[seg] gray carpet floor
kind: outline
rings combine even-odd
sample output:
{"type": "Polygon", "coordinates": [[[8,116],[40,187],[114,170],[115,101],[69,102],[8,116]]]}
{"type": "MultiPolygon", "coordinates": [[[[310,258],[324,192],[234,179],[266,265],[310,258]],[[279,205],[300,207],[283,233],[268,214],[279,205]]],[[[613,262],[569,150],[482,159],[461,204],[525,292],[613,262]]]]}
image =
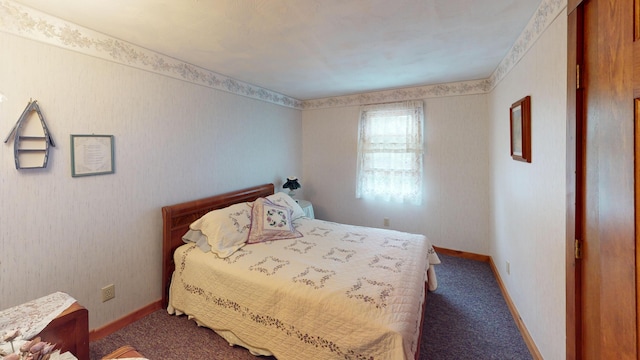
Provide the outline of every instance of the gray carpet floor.
{"type": "Polygon", "coordinates": [[[451,359],[461,360],[466,359],[501,359],[533,359],[510,312],[489,263],[465,259],[439,254],[442,264],[436,267],[439,286],[437,290],[428,294],[423,331],[421,358],[430,360],[451,359]]]}
{"type": "MultiPolygon", "coordinates": [[[[427,295],[427,310],[425,315],[421,353],[421,359],[438,360],[461,359],[528,359],[532,358],[511,315],[488,263],[443,255],[439,255],[442,261],[436,268],[439,285],[438,290],[427,295]]],[[[165,310],[159,310],[128,326],[104,338],[90,344],[91,359],[97,360],[123,345],[131,345],[151,360],[205,359],[244,360],[271,360],[271,357],[255,357],[242,347],[231,347],[211,330],[199,327],[185,317],[169,316],[165,310]]]]}

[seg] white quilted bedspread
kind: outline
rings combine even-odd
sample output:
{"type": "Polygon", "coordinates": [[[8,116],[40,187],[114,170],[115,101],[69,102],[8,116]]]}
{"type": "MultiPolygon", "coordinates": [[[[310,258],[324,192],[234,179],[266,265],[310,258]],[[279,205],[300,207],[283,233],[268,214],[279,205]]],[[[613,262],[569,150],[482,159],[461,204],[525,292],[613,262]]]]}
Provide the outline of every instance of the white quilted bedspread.
{"type": "Polygon", "coordinates": [[[223,260],[210,253],[204,253],[193,243],[179,248],[174,255],[176,267],[171,286],[169,313],[185,313],[203,325],[218,331],[230,331],[247,346],[264,353],[271,353],[280,360],[297,359],[413,359],[417,346],[427,268],[440,262],[430,243],[424,236],[388,230],[351,226],[300,217],[293,223],[304,236],[300,238],[247,245],[223,260]]]}

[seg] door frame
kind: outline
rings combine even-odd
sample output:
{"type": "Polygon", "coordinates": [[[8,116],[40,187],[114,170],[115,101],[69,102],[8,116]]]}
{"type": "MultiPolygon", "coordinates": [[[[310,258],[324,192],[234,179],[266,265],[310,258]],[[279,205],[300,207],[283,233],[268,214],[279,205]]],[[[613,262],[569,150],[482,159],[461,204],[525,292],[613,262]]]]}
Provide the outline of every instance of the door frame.
{"type": "Polygon", "coordinates": [[[566,360],[573,360],[582,358],[581,351],[581,313],[581,261],[575,257],[576,243],[582,237],[579,232],[582,227],[580,223],[581,216],[576,215],[582,205],[583,183],[578,179],[583,179],[583,166],[578,164],[578,159],[582,157],[577,144],[582,144],[582,127],[578,125],[578,119],[582,120],[583,96],[582,92],[579,88],[579,65],[583,61],[582,44],[583,24],[582,10],[579,6],[583,0],[568,0],[567,11],[568,20],[567,55],[567,103],[566,168],[567,203],[566,216],[566,360]]]}

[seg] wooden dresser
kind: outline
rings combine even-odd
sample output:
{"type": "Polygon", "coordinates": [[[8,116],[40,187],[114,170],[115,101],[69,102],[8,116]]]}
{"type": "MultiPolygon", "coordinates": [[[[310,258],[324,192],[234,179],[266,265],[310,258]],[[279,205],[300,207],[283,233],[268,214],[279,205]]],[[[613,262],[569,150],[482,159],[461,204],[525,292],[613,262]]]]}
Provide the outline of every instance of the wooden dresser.
{"type": "Polygon", "coordinates": [[[89,340],[88,317],[88,310],[76,302],[65,310],[45,327],[38,335],[45,341],[56,344],[62,353],[69,351],[79,360],[89,360],[89,340]]]}

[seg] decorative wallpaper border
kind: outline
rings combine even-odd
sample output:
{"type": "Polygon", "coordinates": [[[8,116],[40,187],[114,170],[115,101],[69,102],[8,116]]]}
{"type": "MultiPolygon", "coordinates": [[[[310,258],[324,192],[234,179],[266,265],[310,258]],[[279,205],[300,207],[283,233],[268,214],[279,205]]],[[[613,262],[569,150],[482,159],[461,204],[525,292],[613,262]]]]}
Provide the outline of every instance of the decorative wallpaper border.
{"type": "Polygon", "coordinates": [[[227,92],[276,104],[287,107],[301,109],[302,101],[279,93],[234,79],[155,52],[77,25],[24,6],[8,0],[0,0],[0,31],[23,37],[110,61],[152,72],[227,92]]]}
{"type": "Polygon", "coordinates": [[[355,106],[376,103],[413,100],[438,97],[480,94],[492,91],[495,87],[511,70],[534,44],[537,39],[567,6],[567,0],[543,0],[525,28],[500,64],[488,79],[431,85],[374,92],[352,95],[309,100],[303,102],[303,109],[314,109],[345,106],[355,106]]]}
{"type": "Polygon", "coordinates": [[[240,81],[111,37],[15,3],[9,0],[0,0],[0,31],[16,35],[129,66],[231,93],[295,109],[313,109],[348,106],[439,97],[479,94],[490,92],[509,72],[528,51],[543,32],[567,6],[567,0],[543,0],[524,30],[503,60],[488,79],[414,87],[302,101],[273,91],[240,81]]]}
{"type": "Polygon", "coordinates": [[[350,95],[303,101],[303,109],[315,109],[333,107],[351,106],[389,102],[415,100],[428,98],[477,94],[482,94],[492,90],[488,79],[483,80],[469,81],[406,88],[350,95]]]}
{"type": "Polygon", "coordinates": [[[533,16],[510,50],[490,77],[489,80],[492,90],[519,61],[533,45],[540,36],[547,28],[567,6],[567,0],[543,0],[533,16]]]}

